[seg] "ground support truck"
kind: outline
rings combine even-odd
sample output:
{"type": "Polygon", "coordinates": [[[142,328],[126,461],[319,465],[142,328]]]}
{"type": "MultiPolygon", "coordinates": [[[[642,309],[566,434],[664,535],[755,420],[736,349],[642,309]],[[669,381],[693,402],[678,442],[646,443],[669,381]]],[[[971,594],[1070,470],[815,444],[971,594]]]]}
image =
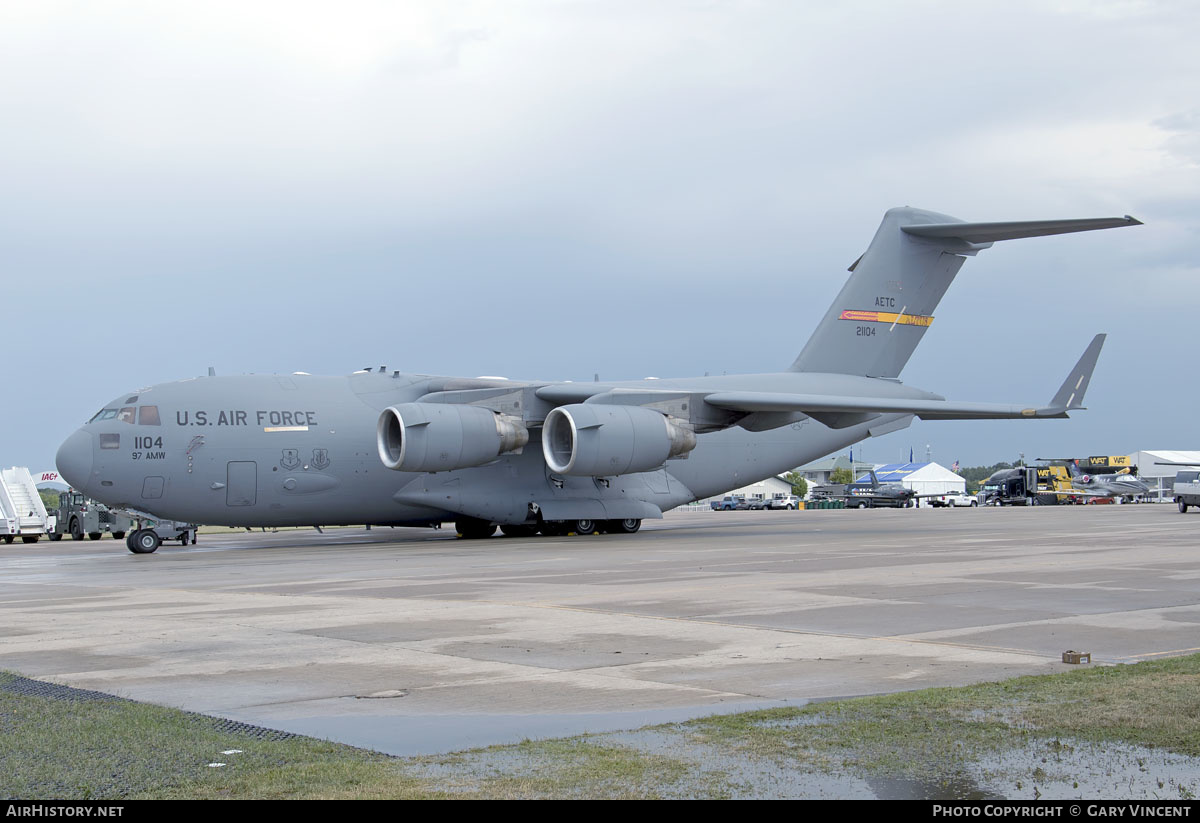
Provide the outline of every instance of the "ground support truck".
{"type": "Polygon", "coordinates": [[[105,533],[111,534],[114,539],[123,539],[131,529],[134,519],[127,514],[87,498],[80,492],[70,490],[59,494],[59,505],[56,511],[56,526],[48,535],[51,540],[60,540],[64,534],[70,534],[73,540],[82,540],[85,535],[92,540],[100,540],[105,533]]]}
{"type": "Polygon", "coordinates": [[[43,534],[52,533],[56,525],[54,515],[47,512],[29,470],[24,467],[11,467],[0,471],[0,538],[7,544],[12,544],[18,535],[24,543],[36,543],[43,534]]]}

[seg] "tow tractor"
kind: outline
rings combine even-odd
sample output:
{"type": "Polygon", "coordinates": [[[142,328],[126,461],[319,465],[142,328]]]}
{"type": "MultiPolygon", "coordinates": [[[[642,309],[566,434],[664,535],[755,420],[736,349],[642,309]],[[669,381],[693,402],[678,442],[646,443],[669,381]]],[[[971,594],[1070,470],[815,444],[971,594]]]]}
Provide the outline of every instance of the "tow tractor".
{"type": "Polygon", "coordinates": [[[122,539],[130,529],[133,519],[124,513],[87,498],[79,492],[72,489],[59,494],[58,507],[55,511],[55,525],[48,533],[49,539],[53,541],[61,540],[64,535],[69,533],[73,540],[83,540],[85,535],[92,540],[100,540],[105,532],[112,534],[113,539],[122,539]]]}

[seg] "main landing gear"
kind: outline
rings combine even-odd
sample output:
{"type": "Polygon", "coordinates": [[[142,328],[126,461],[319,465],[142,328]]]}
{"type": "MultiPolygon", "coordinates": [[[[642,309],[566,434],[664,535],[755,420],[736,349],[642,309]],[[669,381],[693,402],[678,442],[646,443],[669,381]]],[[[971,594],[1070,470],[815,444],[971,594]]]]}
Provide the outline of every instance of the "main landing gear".
{"type": "MultiPolygon", "coordinates": [[[[529,537],[539,534],[544,536],[589,535],[600,533],[623,534],[633,534],[640,530],[642,519],[629,518],[627,519],[605,520],[584,519],[576,520],[540,520],[537,524],[501,525],[499,528],[504,535],[510,537],[529,537]]],[[[496,525],[482,520],[464,517],[454,522],[459,537],[463,539],[480,539],[492,536],[496,530],[496,525]]]]}

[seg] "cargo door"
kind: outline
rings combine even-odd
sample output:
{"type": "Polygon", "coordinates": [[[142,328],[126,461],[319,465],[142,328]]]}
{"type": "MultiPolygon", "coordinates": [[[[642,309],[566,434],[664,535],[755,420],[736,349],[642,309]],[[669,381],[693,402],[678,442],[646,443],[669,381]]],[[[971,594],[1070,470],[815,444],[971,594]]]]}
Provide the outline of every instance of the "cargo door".
{"type": "Polygon", "coordinates": [[[257,471],[256,461],[234,461],[227,464],[227,505],[231,507],[238,506],[254,506],[256,501],[257,471]]]}

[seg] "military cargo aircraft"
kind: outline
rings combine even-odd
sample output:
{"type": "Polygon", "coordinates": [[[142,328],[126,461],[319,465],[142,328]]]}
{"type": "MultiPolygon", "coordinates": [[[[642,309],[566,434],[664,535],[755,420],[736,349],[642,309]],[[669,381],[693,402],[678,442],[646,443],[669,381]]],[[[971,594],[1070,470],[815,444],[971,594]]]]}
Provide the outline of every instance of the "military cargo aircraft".
{"type": "MultiPolygon", "coordinates": [[[[109,505],[165,519],[237,526],[368,524],[412,527],[452,522],[465,538],[488,537],[499,527],[508,535],[637,531],[642,521],[682,504],[729,491],[922,419],[1061,419],[1081,405],[1105,336],[1097,335],[1046,406],[951,402],[939,395],[904,385],[897,378],[932,321],[935,308],[966,258],[1002,240],[1138,225],[1134,218],[975,223],[907,206],[890,210],[835,301],[795,361],[782,372],[707,377],[584,383],[434,376],[369,368],[344,376],[279,375],[207,376],[140,389],[115,397],[64,442],[57,455],[58,468],[77,490],[109,505]]],[[[126,541],[134,552],[152,552],[159,544],[152,531],[137,531],[126,541]]]]}

